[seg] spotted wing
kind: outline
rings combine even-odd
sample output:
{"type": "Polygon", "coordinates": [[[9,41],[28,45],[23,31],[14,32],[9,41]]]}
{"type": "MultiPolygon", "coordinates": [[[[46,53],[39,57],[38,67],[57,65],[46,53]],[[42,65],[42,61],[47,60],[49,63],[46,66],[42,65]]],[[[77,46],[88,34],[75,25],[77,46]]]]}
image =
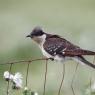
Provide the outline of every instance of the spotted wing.
{"type": "Polygon", "coordinates": [[[74,45],[65,39],[58,37],[51,37],[53,38],[48,38],[46,42],[44,44],[44,48],[47,52],[53,56],[57,55],[58,54],[64,56],[71,56],[84,55],[95,55],[95,52],[90,51],[81,49],[81,48],[75,45],[74,45]]]}
{"type": "Polygon", "coordinates": [[[63,53],[65,52],[63,51],[76,49],[80,48],[72,44],[68,41],[62,38],[56,37],[52,38],[48,38],[46,42],[44,44],[44,48],[47,52],[53,56],[56,56],[54,55],[63,53]]]}

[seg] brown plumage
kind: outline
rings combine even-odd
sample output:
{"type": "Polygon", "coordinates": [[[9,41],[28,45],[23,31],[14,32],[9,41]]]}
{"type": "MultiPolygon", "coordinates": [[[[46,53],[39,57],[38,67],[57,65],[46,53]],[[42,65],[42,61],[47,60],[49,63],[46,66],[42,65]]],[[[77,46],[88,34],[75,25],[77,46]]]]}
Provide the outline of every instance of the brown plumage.
{"type": "Polygon", "coordinates": [[[53,35],[48,35],[46,40],[47,40],[44,44],[44,48],[48,53],[49,51],[48,50],[50,47],[52,52],[49,53],[53,54],[55,48],[56,51],[54,52],[58,53],[62,53],[62,49],[64,53],[64,56],[71,56],[84,55],[95,55],[95,52],[87,50],[82,49],[79,47],[71,43],[65,39],[60,37],[61,36],[53,35]]]}
{"type": "Polygon", "coordinates": [[[83,49],[78,46],[75,45],[63,38],[58,35],[46,34],[48,33],[43,32],[43,30],[41,28],[37,27],[35,28],[34,28],[32,32],[26,37],[30,37],[32,39],[39,45],[42,52],[44,56],[47,56],[45,57],[57,60],[61,60],[63,62],[65,60],[72,60],[70,59],[77,61],[81,63],[81,62],[93,68],[95,68],[95,65],[87,61],[83,56],[86,55],[95,55],[95,52],[83,49]]]}
{"type": "Polygon", "coordinates": [[[95,69],[95,65],[86,60],[83,56],[84,55],[95,55],[95,52],[87,50],[82,49],[78,46],[75,45],[71,43],[65,39],[60,37],[61,36],[53,35],[48,34],[48,35],[44,44],[43,45],[44,49],[50,54],[53,56],[59,55],[60,56],[64,58],[67,57],[75,57],[80,61],[89,66],[95,69]]]}

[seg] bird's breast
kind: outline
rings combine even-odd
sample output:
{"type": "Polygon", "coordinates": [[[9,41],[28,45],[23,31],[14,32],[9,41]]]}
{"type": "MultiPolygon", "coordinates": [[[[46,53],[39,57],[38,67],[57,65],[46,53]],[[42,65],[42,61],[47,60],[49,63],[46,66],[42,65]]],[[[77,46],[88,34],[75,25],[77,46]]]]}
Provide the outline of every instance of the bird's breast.
{"type": "Polygon", "coordinates": [[[53,56],[51,55],[46,51],[45,50],[43,47],[44,46],[40,46],[42,52],[45,57],[49,58],[53,58],[53,56]]]}

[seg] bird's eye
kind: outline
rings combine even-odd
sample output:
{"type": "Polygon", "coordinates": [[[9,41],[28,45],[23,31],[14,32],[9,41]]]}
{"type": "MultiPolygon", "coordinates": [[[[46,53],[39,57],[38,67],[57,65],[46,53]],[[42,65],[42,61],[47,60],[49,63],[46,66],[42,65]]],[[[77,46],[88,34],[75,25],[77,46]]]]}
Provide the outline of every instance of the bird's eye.
{"type": "Polygon", "coordinates": [[[38,33],[39,35],[43,35],[43,31],[41,29],[38,33]]]}

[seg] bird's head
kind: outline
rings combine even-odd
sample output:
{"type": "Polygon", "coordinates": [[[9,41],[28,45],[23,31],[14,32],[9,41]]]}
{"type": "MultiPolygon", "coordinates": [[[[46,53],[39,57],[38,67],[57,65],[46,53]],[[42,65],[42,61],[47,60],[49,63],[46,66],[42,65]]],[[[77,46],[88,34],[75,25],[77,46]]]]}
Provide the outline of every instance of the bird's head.
{"type": "Polygon", "coordinates": [[[46,38],[46,33],[44,33],[42,29],[39,27],[35,27],[30,34],[25,37],[29,37],[33,40],[39,44],[41,44],[46,38]]]}

